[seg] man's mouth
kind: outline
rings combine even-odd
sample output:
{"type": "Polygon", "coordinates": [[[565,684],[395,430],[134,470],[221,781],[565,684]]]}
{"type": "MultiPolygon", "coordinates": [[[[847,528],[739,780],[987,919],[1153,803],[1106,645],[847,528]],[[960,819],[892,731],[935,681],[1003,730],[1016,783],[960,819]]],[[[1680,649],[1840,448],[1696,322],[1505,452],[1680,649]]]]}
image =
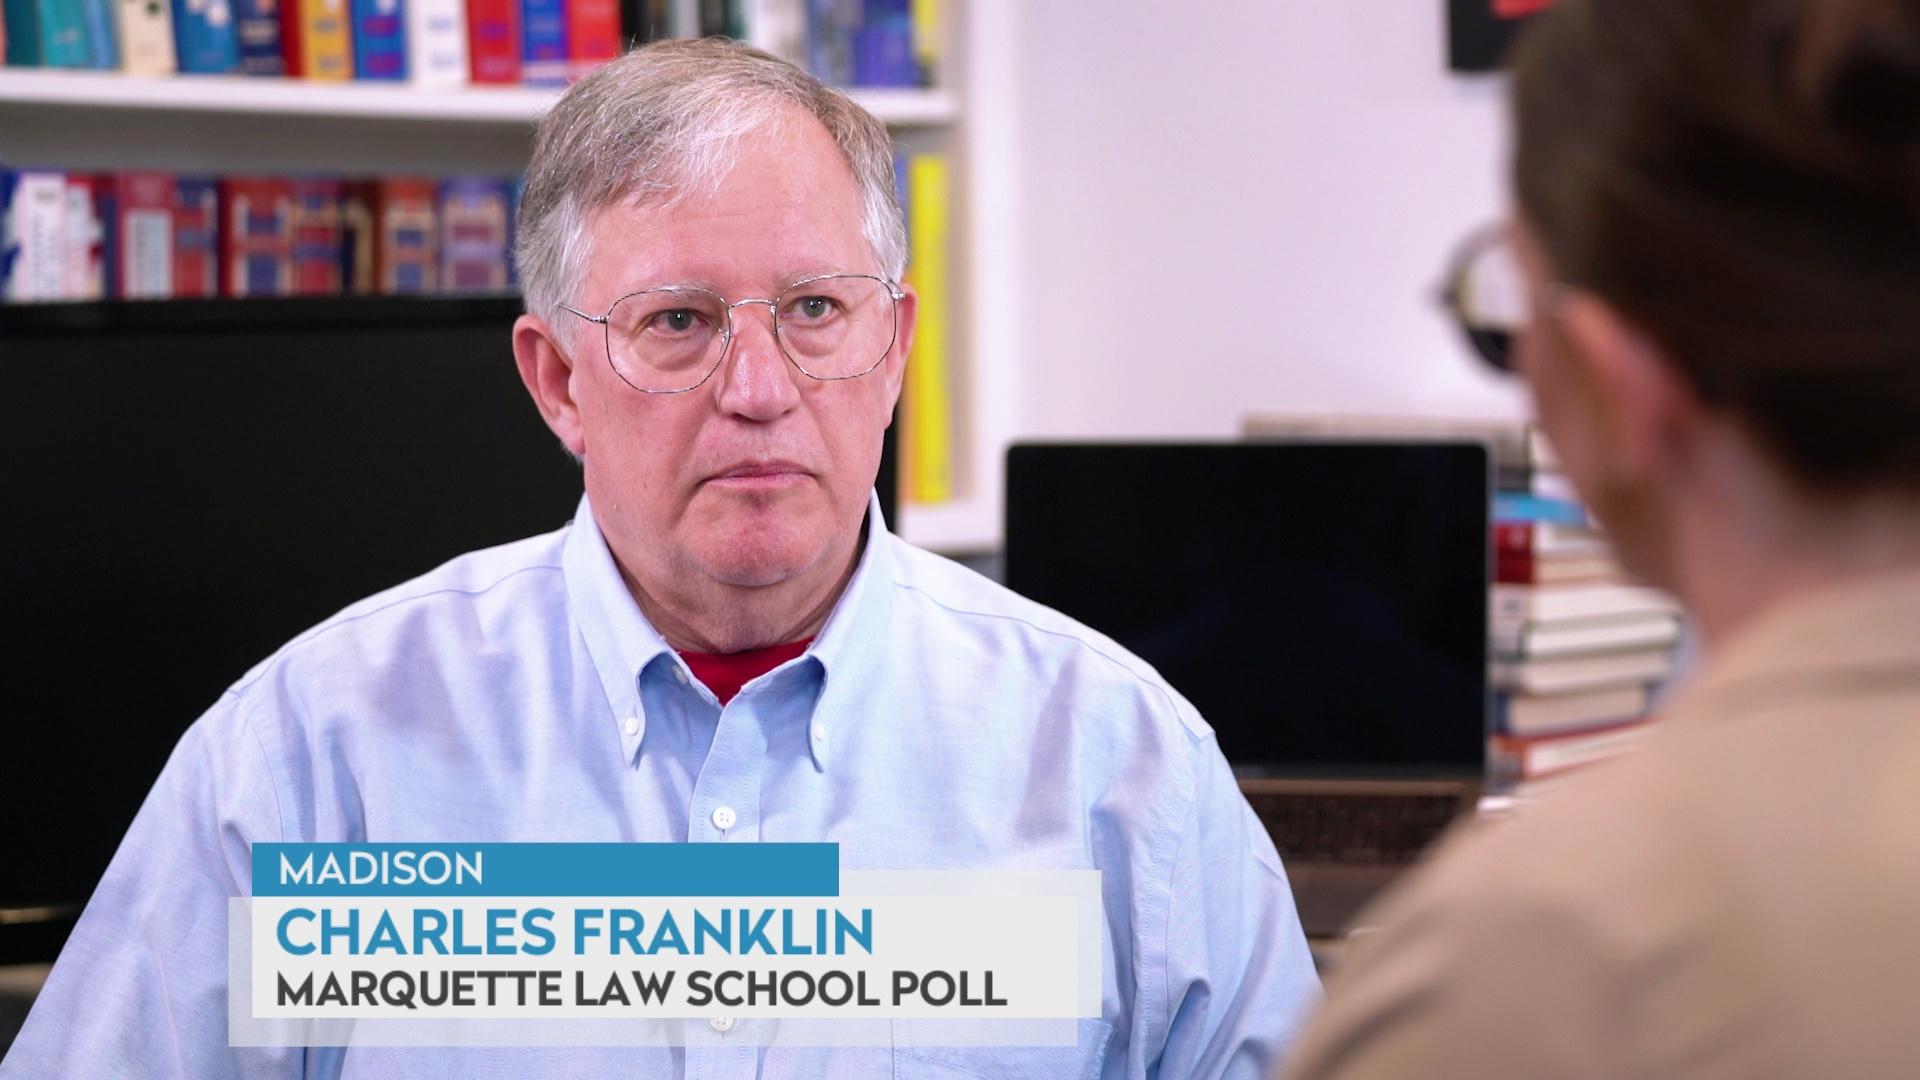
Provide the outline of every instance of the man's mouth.
{"type": "Polygon", "coordinates": [[[741,462],[709,477],[707,483],[729,488],[771,488],[797,483],[810,478],[811,472],[795,462],[779,459],[774,460],[741,462]]]}

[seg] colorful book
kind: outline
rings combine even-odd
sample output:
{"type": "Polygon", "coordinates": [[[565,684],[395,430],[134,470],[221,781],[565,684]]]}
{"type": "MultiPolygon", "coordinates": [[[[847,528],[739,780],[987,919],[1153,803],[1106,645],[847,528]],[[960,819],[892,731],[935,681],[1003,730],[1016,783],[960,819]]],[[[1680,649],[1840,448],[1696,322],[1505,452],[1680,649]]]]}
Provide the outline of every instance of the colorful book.
{"type": "Polygon", "coordinates": [[[466,85],[471,80],[468,56],[467,10],[465,0],[406,0],[403,7],[405,13],[409,79],[414,85],[425,88],[450,89],[466,85]]]}
{"type": "Polygon", "coordinates": [[[1491,623],[1492,644],[1497,655],[1507,658],[1530,659],[1672,647],[1680,640],[1680,623],[1675,615],[1655,614],[1615,618],[1553,623],[1537,623],[1522,619],[1496,617],[1491,623]]]}
{"type": "Polygon", "coordinates": [[[282,0],[281,9],[282,50],[287,76],[328,81],[351,80],[354,74],[348,0],[282,0]]]}
{"type": "Polygon", "coordinates": [[[173,297],[178,298],[211,298],[220,295],[220,191],[218,179],[210,177],[179,177],[173,184],[173,259],[173,297]]]}
{"type": "Polygon", "coordinates": [[[442,292],[504,292],[509,286],[507,251],[510,194],[506,183],[492,178],[457,178],[441,183],[439,207],[440,245],[440,287],[442,292]]]}
{"type": "Polygon", "coordinates": [[[1606,553],[1561,555],[1553,554],[1535,554],[1531,552],[1496,550],[1495,569],[1497,582],[1508,584],[1532,584],[1536,585],[1613,582],[1624,580],[1624,573],[1612,556],[1606,553]]]}
{"type": "Polygon", "coordinates": [[[114,299],[165,299],[173,296],[172,231],[173,178],[170,174],[158,172],[126,172],[101,176],[94,185],[93,197],[106,234],[108,273],[104,292],[114,299]]]}
{"type": "Polygon", "coordinates": [[[240,70],[246,74],[267,77],[287,75],[282,32],[281,0],[233,0],[239,7],[237,30],[240,70]]]}
{"type": "Polygon", "coordinates": [[[518,84],[521,80],[521,53],[520,0],[466,0],[471,82],[478,84],[518,84]]]}
{"type": "Polygon", "coordinates": [[[935,504],[952,498],[954,488],[952,452],[953,400],[948,359],[949,176],[946,158],[937,154],[918,154],[908,164],[909,233],[913,255],[909,278],[918,296],[917,321],[906,377],[903,472],[908,500],[935,504]]]}
{"type": "Polygon", "coordinates": [[[96,301],[104,296],[104,235],[100,217],[93,198],[94,177],[83,174],[68,174],[66,178],[66,246],[64,298],[75,301],[96,301]]]}
{"type": "Polygon", "coordinates": [[[375,291],[373,256],[374,242],[374,200],[377,180],[350,180],[342,183],[339,206],[341,236],[339,250],[341,292],[361,296],[375,291]]]}
{"type": "Polygon", "coordinates": [[[290,181],[291,294],[305,296],[338,295],[342,290],[341,182],[337,180],[302,178],[290,181]]]}
{"type": "Polygon", "coordinates": [[[173,22],[178,70],[184,73],[230,73],[238,67],[238,42],[231,0],[173,0],[173,22]]]}
{"type": "Polygon", "coordinates": [[[851,34],[852,84],[860,86],[909,87],[923,85],[924,78],[915,49],[915,40],[909,0],[864,0],[860,24],[851,34]]]}
{"type": "Polygon", "coordinates": [[[278,178],[229,177],[221,179],[221,236],[222,294],[229,297],[280,296],[291,293],[293,252],[292,233],[292,182],[278,178]]]}
{"type": "Polygon", "coordinates": [[[1535,780],[1616,757],[1636,749],[1652,731],[1653,724],[1641,721],[1594,730],[1551,736],[1521,737],[1497,734],[1490,742],[1490,774],[1496,778],[1509,781],[1535,780]]]}
{"type": "Polygon", "coordinates": [[[1671,614],[1679,611],[1676,603],[1668,594],[1640,586],[1605,583],[1593,584],[1575,583],[1560,585],[1532,585],[1496,584],[1492,590],[1491,615],[1495,618],[1521,619],[1531,622],[1575,621],[1655,614],[1671,614]]]}
{"type": "Polygon", "coordinates": [[[7,64],[14,66],[37,66],[67,68],[82,68],[88,66],[90,53],[85,16],[79,0],[5,0],[3,7],[6,27],[7,64]]]}
{"type": "Polygon", "coordinates": [[[566,34],[569,59],[569,80],[576,80],[621,54],[624,40],[621,23],[622,4],[617,0],[565,0],[566,34]]]}
{"type": "Polygon", "coordinates": [[[854,77],[853,35],[860,25],[862,0],[808,0],[807,29],[808,69],[818,78],[832,85],[841,86],[851,85],[854,77]]]}
{"type": "Polygon", "coordinates": [[[379,181],[374,202],[374,264],[375,291],[384,294],[428,294],[436,291],[439,278],[438,268],[437,185],[433,180],[420,178],[390,178],[379,181]]]}
{"type": "Polygon", "coordinates": [[[0,171],[0,280],[0,297],[9,302],[59,301],[64,298],[66,287],[67,237],[67,187],[65,174],[45,171],[0,171]]]}
{"type": "Polygon", "coordinates": [[[179,69],[175,57],[175,39],[171,4],[164,0],[119,0],[118,23],[121,69],[130,73],[151,75],[170,74],[179,69]]]}
{"type": "MultiPolygon", "coordinates": [[[[120,66],[120,52],[115,12],[118,0],[79,0],[84,27],[89,67],[101,70],[117,70],[120,66]]],[[[90,195],[87,201],[91,205],[90,195]]]]}
{"type": "Polygon", "coordinates": [[[569,49],[567,35],[567,18],[564,0],[521,0],[522,80],[527,85],[562,85],[567,81],[569,49]]]}
{"type": "Polygon", "coordinates": [[[1628,652],[1529,660],[1496,660],[1491,667],[1493,685],[1502,690],[1531,695],[1550,695],[1663,682],[1673,673],[1674,655],[1667,648],[1628,652]]]}
{"type": "Polygon", "coordinates": [[[352,50],[355,79],[375,81],[404,81],[407,77],[407,49],[403,0],[351,0],[352,28],[352,50]]]}

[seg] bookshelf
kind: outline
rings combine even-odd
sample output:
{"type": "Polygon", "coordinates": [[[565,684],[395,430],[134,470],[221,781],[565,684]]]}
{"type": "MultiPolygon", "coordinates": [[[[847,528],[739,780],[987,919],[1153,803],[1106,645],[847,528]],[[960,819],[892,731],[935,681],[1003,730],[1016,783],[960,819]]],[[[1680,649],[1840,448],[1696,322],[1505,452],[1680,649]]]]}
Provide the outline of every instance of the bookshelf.
{"type": "MultiPolygon", "coordinates": [[[[390,85],[199,75],[135,76],[112,72],[0,68],[0,164],[81,170],[156,169],[210,173],[516,173],[524,168],[531,124],[559,95],[555,88],[484,87],[442,92],[390,85]]],[[[856,89],[850,93],[891,127],[904,151],[946,153],[952,177],[950,299],[955,498],[937,505],[905,505],[894,527],[913,542],[950,553],[997,548],[1000,529],[1001,457],[1012,433],[1018,326],[990,313],[1016,310],[1020,299],[1010,268],[1019,236],[1016,220],[1014,57],[1002,44],[1019,35],[1015,0],[952,0],[943,6],[943,58],[937,86],[927,89],[856,89]]]]}

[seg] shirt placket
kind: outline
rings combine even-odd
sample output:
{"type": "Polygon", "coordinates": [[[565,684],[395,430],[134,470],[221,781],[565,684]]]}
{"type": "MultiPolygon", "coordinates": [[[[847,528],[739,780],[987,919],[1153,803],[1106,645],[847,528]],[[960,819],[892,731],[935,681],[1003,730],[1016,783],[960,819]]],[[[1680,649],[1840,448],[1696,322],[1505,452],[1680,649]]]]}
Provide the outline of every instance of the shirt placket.
{"type": "MultiPolygon", "coordinates": [[[[766,728],[761,714],[766,694],[743,692],[721,709],[713,739],[694,786],[689,811],[687,841],[691,843],[757,842],[761,837],[760,786],[766,759],[766,728]]],[[[730,1015],[686,1022],[686,1080],[748,1080],[758,1074],[758,1052],[753,1036],[753,1023],[730,1015]]]]}

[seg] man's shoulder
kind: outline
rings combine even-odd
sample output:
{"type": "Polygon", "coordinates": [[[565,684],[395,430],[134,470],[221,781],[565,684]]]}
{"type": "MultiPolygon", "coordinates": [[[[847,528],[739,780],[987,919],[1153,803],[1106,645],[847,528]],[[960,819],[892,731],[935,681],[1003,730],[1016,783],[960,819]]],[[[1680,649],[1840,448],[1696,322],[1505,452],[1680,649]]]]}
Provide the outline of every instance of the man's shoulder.
{"type": "Polygon", "coordinates": [[[366,661],[407,655],[407,644],[430,649],[438,642],[492,635],[513,622],[539,621],[546,612],[558,616],[564,609],[561,554],[567,526],[554,531],[462,554],[418,576],[358,600],[290,639],[236,682],[235,691],[243,691],[267,675],[297,667],[327,664],[350,658],[366,661]]]}
{"type": "Polygon", "coordinates": [[[1150,709],[1176,717],[1194,739],[1210,736],[1212,731],[1191,704],[1148,663],[1105,634],[1058,611],[1035,602],[961,564],[894,538],[892,552],[896,598],[911,620],[935,625],[942,640],[973,640],[993,654],[1034,666],[1050,677],[1069,670],[1091,690],[1137,697],[1150,709]]]}

